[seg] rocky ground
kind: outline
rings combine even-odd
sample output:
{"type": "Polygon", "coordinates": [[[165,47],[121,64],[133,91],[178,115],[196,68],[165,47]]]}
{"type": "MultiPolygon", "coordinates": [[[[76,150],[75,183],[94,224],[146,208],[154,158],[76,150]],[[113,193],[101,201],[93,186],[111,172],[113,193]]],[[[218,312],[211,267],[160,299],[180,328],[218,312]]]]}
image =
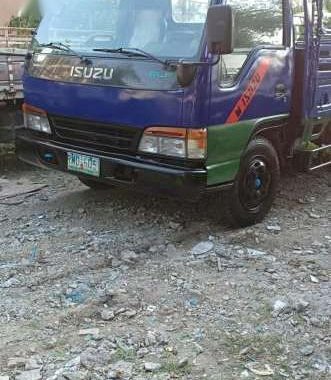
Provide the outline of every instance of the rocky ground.
{"type": "Polygon", "coordinates": [[[96,193],[83,186],[75,178],[55,172],[38,171],[18,164],[12,159],[1,160],[0,172],[0,380],[99,380],[107,379],[162,380],[175,379],[218,380],[261,379],[330,379],[331,370],[330,323],[331,306],[330,293],[330,192],[331,178],[329,170],[309,175],[284,176],[275,206],[265,222],[243,230],[232,230],[209,219],[205,208],[170,200],[116,190],[96,193]],[[5,188],[16,189],[19,194],[1,197],[5,188]]]}

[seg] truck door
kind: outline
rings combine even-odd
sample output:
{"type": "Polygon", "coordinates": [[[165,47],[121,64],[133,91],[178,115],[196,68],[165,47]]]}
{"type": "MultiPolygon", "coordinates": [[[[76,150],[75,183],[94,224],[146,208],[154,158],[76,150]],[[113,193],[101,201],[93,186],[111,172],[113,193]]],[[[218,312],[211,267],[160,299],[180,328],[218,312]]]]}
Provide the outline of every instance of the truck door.
{"type": "Polygon", "coordinates": [[[211,98],[209,124],[209,135],[211,145],[216,147],[209,152],[208,164],[210,176],[209,181],[210,185],[233,180],[239,167],[240,158],[255,128],[271,127],[285,122],[289,114],[291,101],[292,73],[290,39],[290,14],[288,0],[260,0],[245,2],[241,0],[227,0],[227,4],[232,6],[235,20],[234,41],[234,50],[232,54],[222,56],[219,65],[213,68],[211,82],[211,98]]]}

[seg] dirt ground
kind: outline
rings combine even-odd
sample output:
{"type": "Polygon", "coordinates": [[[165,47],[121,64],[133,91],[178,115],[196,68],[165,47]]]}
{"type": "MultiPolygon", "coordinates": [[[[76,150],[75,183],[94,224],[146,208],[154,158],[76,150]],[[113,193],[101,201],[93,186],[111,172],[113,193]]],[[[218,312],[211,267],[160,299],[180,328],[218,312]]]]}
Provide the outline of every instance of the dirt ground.
{"type": "Polygon", "coordinates": [[[331,181],[330,170],[308,174],[284,175],[274,208],[263,223],[246,229],[232,230],[211,220],[204,208],[172,200],[117,190],[94,192],[83,186],[76,178],[56,172],[36,170],[2,157],[0,179],[0,380],[71,380],[132,379],[139,380],[194,379],[198,380],[283,379],[331,379],[330,317],[331,313],[330,258],[331,231],[330,227],[331,181]],[[29,190],[30,194],[2,197],[7,188],[21,192],[29,190]]]}

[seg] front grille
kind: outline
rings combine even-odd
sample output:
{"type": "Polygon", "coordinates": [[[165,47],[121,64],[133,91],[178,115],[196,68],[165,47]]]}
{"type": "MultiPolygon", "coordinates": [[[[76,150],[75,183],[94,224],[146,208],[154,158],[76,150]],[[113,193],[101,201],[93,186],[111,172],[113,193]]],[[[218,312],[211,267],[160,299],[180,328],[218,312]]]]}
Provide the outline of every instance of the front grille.
{"type": "Polygon", "coordinates": [[[141,132],[136,128],[110,125],[83,120],[56,116],[51,116],[50,119],[56,139],[62,142],[73,144],[82,147],[88,147],[105,152],[112,151],[131,153],[136,151],[141,132]]]}

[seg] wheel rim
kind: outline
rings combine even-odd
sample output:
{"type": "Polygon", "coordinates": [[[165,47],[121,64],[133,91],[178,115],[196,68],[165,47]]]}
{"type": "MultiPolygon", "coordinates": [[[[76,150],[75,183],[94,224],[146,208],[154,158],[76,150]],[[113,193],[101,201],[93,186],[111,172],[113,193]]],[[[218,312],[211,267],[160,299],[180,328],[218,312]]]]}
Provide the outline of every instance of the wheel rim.
{"type": "Polygon", "coordinates": [[[268,198],[270,189],[271,181],[272,176],[267,164],[262,158],[255,158],[250,164],[248,168],[242,178],[240,185],[240,192],[239,194],[242,205],[249,211],[254,211],[260,207],[265,201],[268,198]]]}

